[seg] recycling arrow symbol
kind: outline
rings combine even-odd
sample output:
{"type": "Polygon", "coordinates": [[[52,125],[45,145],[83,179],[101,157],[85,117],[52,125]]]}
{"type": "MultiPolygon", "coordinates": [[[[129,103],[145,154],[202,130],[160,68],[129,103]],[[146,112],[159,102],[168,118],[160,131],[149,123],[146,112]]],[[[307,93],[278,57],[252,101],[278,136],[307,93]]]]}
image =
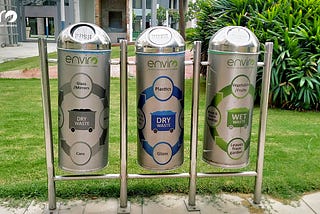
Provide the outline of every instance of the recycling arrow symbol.
{"type": "MultiPolygon", "coordinates": [[[[184,105],[183,100],[183,92],[176,86],[175,86],[170,78],[166,76],[159,76],[155,81],[153,85],[147,88],[143,91],[140,94],[138,101],[138,111],[141,115],[141,119],[140,123],[145,125],[145,115],[142,109],[148,100],[153,97],[159,101],[164,102],[168,100],[172,97],[175,97],[179,102],[182,109],[183,109],[184,105]],[[160,79],[165,79],[166,81],[170,81],[172,84],[172,90],[171,94],[163,98],[164,97],[159,97],[155,92],[155,82],[160,79]]],[[[159,142],[155,145],[154,146],[150,145],[148,141],[146,140],[144,135],[143,130],[146,126],[142,125],[138,127],[138,134],[142,148],[146,151],[146,153],[152,157],[158,164],[163,165],[167,164],[171,159],[174,155],[178,153],[183,144],[183,127],[179,127],[181,128],[181,130],[178,141],[173,145],[168,144],[170,143],[164,142],[159,142]],[[171,158],[163,162],[159,162],[154,156],[154,151],[155,153],[156,147],[161,144],[166,146],[164,147],[169,147],[171,151],[171,158]]],[[[159,115],[161,115],[160,113],[164,113],[169,114],[167,113],[172,111],[159,111],[159,115]]],[[[161,128],[165,130],[167,129],[163,128],[161,128]]],[[[171,119],[174,120],[174,118],[171,119]]],[[[165,124],[168,125],[170,124],[165,124]]]]}
{"type": "MultiPolygon", "coordinates": [[[[252,84],[246,84],[244,88],[240,83],[232,83],[231,85],[227,85],[218,92],[215,95],[207,108],[207,122],[209,126],[211,136],[215,141],[218,146],[229,155],[232,159],[236,159],[240,158],[245,150],[249,147],[250,141],[250,135],[246,141],[240,138],[234,138],[227,142],[219,135],[217,128],[220,124],[221,119],[221,115],[220,111],[218,107],[222,100],[227,97],[231,95],[236,99],[241,99],[249,95],[253,97],[255,89],[252,84]],[[237,94],[237,90],[241,91],[239,89],[243,90],[237,94]],[[239,84],[242,88],[238,87],[239,84]]],[[[230,122],[229,128],[236,128],[247,127],[249,119],[249,115],[250,110],[246,107],[239,108],[235,108],[227,111],[228,116],[227,120],[228,126],[230,122]]],[[[241,78],[244,75],[240,75],[241,78]]]]}

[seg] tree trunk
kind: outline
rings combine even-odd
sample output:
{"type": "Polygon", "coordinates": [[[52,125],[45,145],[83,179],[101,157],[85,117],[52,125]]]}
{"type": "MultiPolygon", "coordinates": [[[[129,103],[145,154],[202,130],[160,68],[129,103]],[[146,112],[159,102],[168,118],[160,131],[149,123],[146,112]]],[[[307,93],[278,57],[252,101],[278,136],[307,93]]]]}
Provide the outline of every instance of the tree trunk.
{"type": "Polygon", "coordinates": [[[179,22],[179,29],[180,33],[184,40],[185,40],[185,0],[179,0],[179,13],[180,17],[179,22]]]}

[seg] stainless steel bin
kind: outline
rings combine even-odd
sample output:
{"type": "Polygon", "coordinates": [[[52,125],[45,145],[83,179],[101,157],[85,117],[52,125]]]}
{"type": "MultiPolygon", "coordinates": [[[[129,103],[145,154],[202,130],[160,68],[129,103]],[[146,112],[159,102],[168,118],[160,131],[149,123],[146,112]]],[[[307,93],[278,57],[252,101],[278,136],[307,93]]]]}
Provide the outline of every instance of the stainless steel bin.
{"type": "Polygon", "coordinates": [[[184,78],[185,42],[178,32],[170,28],[157,26],[150,28],[141,33],[136,42],[137,108],[138,150],[138,163],[144,168],[156,171],[161,171],[174,169],[182,165],[184,156],[183,144],[184,124],[184,78]]]}
{"type": "Polygon", "coordinates": [[[99,27],[93,24],[85,23],[78,23],[68,27],[61,32],[58,38],[58,85],[59,95],[58,99],[59,139],[59,166],[64,170],[78,173],[95,171],[101,169],[107,165],[108,161],[109,105],[110,69],[110,62],[111,43],[107,34],[99,27]]]}
{"type": "Polygon", "coordinates": [[[249,153],[252,119],[257,67],[257,63],[259,52],[259,42],[255,35],[247,28],[236,26],[231,26],[223,28],[211,37],[208,50],[208,59],[209,63],[207,75],[206,96],[206,107],[204,137],[203,155],[203,159],[207,162],[213,165],[225,168],[238,168],[245,167],[249,162],[249,153]]]}

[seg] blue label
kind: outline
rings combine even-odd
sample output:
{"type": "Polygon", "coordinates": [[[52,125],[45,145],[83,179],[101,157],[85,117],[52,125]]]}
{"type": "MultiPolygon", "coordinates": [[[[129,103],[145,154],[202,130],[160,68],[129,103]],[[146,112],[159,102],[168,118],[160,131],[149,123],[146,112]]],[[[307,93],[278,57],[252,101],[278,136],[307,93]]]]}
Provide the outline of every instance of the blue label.
{"type": "Polygon", "coordinates": [[[155,133],[158,131],[168,131],[173,132],[175,128],[176,113],[171,111],[159,111],[151,113],[151,128],[155,133]]]}

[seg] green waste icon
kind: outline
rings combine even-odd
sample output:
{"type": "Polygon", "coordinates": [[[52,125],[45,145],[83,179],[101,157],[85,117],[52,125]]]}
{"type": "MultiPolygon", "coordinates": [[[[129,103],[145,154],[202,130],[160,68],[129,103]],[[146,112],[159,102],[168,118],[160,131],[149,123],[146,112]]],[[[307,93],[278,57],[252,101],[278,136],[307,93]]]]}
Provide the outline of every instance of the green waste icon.
{"type": "Polygon", "coordinates": [[[249,109],[247,108],[234,108],[236,109],[231,109],[227,111],[228,115],[227,122],[227,126],[231,129],[236,127],[238,128],[242,128],[242,127],[246,128],[248,127],[249,117],[249,109]]]}

